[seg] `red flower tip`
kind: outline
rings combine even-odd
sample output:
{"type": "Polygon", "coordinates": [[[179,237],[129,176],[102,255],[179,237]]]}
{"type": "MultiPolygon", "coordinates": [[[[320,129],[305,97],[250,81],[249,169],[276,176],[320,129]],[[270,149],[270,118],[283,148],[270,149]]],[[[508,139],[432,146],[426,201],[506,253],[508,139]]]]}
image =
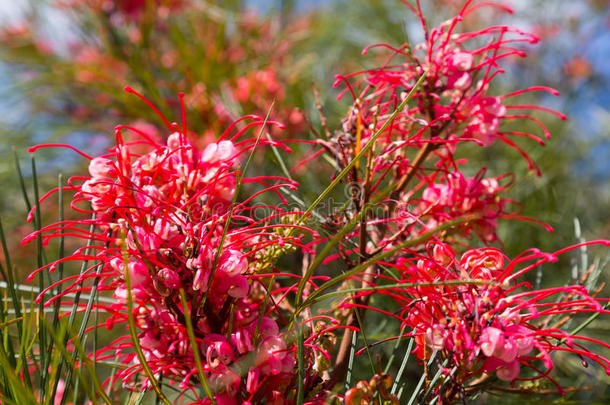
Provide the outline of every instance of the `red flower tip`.
{"type": "Polygon", "coordinates": [[[332,86],[334,87],[338,87],[340,83],[344,80],[344,77],[341,75],[337,75],[339,74],[335,75],[335,81],[334,81],[332,86]]]}
{"type": "MultiPolygon", "coordinates": [[[[26,223],[31,223],[33,219],[33,215],[36,207],[34,206],[30,212],[28,213],[26,221],[28,222],[26,223]]],[[[21,244],[23,245],[27,243],[29,243],[29,239],[26,243],[27,236],[22,242],[21,244]]]]}
{"type": "MultiPolygon", "coordinates": [[[[34,233],[32,233],[23,238],[23,239],[20,244],[23,246],[31,242],[36,236],[36,234],[34,233]]],[[[33,216],[31,212],[28,216],[28,223],[32,221],[33,216]]]]}

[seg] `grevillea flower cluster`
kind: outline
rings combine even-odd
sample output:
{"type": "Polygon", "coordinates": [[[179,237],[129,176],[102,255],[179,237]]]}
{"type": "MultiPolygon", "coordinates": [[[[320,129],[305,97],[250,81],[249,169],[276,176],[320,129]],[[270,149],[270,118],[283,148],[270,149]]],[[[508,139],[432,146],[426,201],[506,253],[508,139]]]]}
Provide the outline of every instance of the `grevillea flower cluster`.
{"type": "MultiPolygon", "coordinates": [[[[260,183],[264,188],[253,195],[295,187],[294,181],[278,177],[241,177],[235,166],[244,154],[260,143],[287,148],[273,140],[239,139],[248,128],[264,125],[263,121],[256,119],[239,129],[231,128],[216,142],[198,151],[177,125],[166,123],[175,130],[164,143],[157,143],[141,130],[123,125],[116,128],[116,144],[107,155],[90,158],[89,177],[72,177],[70,189],[74,191],[73,209],[93,215],[91,220],[67,221],[46,227],[26,238],[26,242],[40,236],[46,241],[71,234],[99,244],[80,248],[71,256],[44,267],[52,269],[61,262],[89,260],[95,263],[80,275],[63,280],[63,293],[50,299],[46,305],[66,295],[82,289],[84,280],[94,278],[98,291],[112,291],[116,303],[103,307],[110,315],[103,324],[112,329],[133,317],[137,330],[137,339],[145,358],[139,358],[127,334],[96,353],[97,359],[117,359],[127,366],[106,383],[112,385],[119,379],[124,386],[151,388],[150,378],[139,379],[144,359],[154,375],[169,377],[183,391],[190,390],[197,395],[196,384],[209,384],[210,395],[196,403],[238,404],[267,403],[282,404],[293,400],[296,385],[294,341],[280,332],[279,320],[285,321],[278,306],[282,299],[273,292],[278,288],[273,282],[274,262],[281,254],[302,246],[300,238],[313,233],[308,228],[290,225],[288,219],[299,213],[265,206],[272,214],[264,218],[254,218],[252,198],[234,204],[237,184],[260,183]],[[135,132],[139,141],[123,142],[123,131],[135,132]],[[203,375],[198,367],[195,350],[202,361],[203,375]],[[190,326],[193,331],[196,347],[188,335],[190,326]],[[229,139],[222,139],[232,131],[237,132],[229,139]],[[86,230],[82,227],[95,227],[96,231],[86,230]],[[145,154],[133,151],[149,149],[145,154]]],[[[312,370],[305,377],[305,387],[315,382],[316,372],[312,370]]],[[[282,125],[269,121],[268,125],[282,125]]]]}
{"type": "Polygon", "coordinates": [[[442,223],[466,215],[472,215],[480,218],[464,227],[464,233],[474,231],[484,242],[492,242],[496,240],[497,219],[503,215],[507,215],[505,209],[510,201],[499,194],[507,186],[501,186],[498,178],[481,178],[477,177],[467,178],[460,172],[456,171],[440,177],[439,181],[428,186],[424,189],[416,212],[421,220],[425,221],[425,229],[433,229],[442,223]]]}
{"type": "MultiPolygon", "coordinates": [[[[384,44],[372,46],[389,50],[390,55],[382,66],[353,74],[337,76],[336,85],[344,84],[347,88],[340,94],[350,93],[355,101],[342,121],[342,131],[330,139],[318,141],[341,167],[346,167],[367,144],[374,143],[367,155],[367,164],[360,162],[347,176],[353,190],[353,217],[369,202],[374,200],[384,208],[375,210],[350,235],[361,249],[344,248],[343,256],[379,252],[399,241],[407,241],[455,220],[474,218],[457,227],[452,227],[448,236],[466,238],[476,235],[486,244],[497,240],[497,223],[499,218],[530,220],[519,215],[520,206],[503,195],[515,176],[508,174],[488,176],[485,169],[475,168],[476,175],[471,177],[463,174],[471,170],[466,159],[456,157],[467,143],[487,147],[499,140],[523,154],[530,168],[539,172],[534,162],[521,146],[522,138],[541,144],[551,136],[542,122],[532,115],[532,111],[541,110],[566,118],[561,114],[543,107],[509,103],[511,99],[523,93],[534,91],[545,91],[557,96],[554,89],[537,86],[502,95],[494,95],[491,84],[504,72],[499,63],[516,56],[526,56],[518,45],[536,43],[537,37],[510,26],[495,26],[471,32],[459,32],[460,21],[483,7],[496,7],[509,11],[507,7],[466,1],[457,16],[434,28],[430,28],[419,6],[411,9],[421,21],[425,42],[415,46],[405,44],[397,48],[384,44]],[[541,130],[542,136],[506,129],[511,122],[525,124],[533,122],[541,130]],[[366,238],[373,242],[376,248],[367,247],[366,238]],[[402,110],[396,111],[405,101],[409,101],[402,110]]],[[[351,220],[348,214],[340,225],[351,220]]]]}
{"type": "MultiPolygon", "coordinates": [[[[551,353],[557,351],[570,352],[580,357],[585,365],[591,361],[600,364],[610,375],[610,359],[590,351],[588,343],[595,343],[606,348],[610,346],[602,341],[570,334],[560,327],[578,314],[609,312],[602,307],[603,300],[594,298],[584,286],[579,284],[535,290],[527,281],[523,281],[524,276],[545,263],[557,261],[559,255],[583,245],[578,245],[550,254],[533,249],[508,262],[501,250],[489,247],[469,250],[458,257],[449,245],[434,242],[428,244],[426,253],[412,258],[399,258],[394,267],[400,274],[400,279],[391,280],[406,286],[387,291],[402,307],[400,315],[405,327],[412,330],[406,334],[414,337],[416,346],[414,350],[420,360],[426,362],[433,356],[439,356],[445,373],[451,382],[443,394],[445,398],[450,398],[475,378],[490,378],[494,373],[497,378],[505,381],[547,379],[557,386],[558,392],[564,392],[549,374],[553,367],[551,353]],[[534,370],[524,377],[523,368],[534,370]]],[[[585,244],[600,243],[610,245],[609,241],[594,241],[585,244]]]]}
{"type": "MultiPolygon", "coordinates": [[[[461,33],[457,31],[460,21],[482,7],[500,7],[508,11],[508,7],[490,4],[479,4],[467,0],[458,15],[430,30],[420,8],[411,8],[420,20],[425,36],[425,42],[415,46],[405,44],[398,48],[385,44],[372,45],[362,52],[367,53],[370,48],[379,47],[390,49],[391,55],[382,67],[344,76],[338,75],[336,85],[346,82],[356,101],[356,106],[344,122],[344,128],[348,133],[361,125],[362,139],[370,138],[377,128],[376,123],[380,124],[389,118],[396,106],[414,86],[419,77],[424,75],[424,80],[414,96],[416,106],[405,109],[381,139],[387,142],[398,140],[402,146],[418,148],[427,143],[453,145],[467,140],[487,147],[498,140],[516,148],[527,158],[527,154],[513,141],[513,137],[527,137],[544,144],[543,139],[532,134],[501,129],[502,122],[521,119],[532,121],[542,129],[544,138],[549,138],[549,130],[538,120],[519,111],[526,109],[544,110],[565,119],[565,115],[537,106],[506,103],[511,98],[530,91],[546,91],[554,95],[559,95],[554,89],[537,86],[498,96],[490,94],[490,83],[504,72],[499,66],[499,62],[512,56],[526,57],[525,52],[517,47],[521,43],[537,43],[537,37],[511,26],[493,26],[478,31],[461,33]],[[358,92],[353,87],[361,84],[365,87],[358,92]],[[358,78],[355,83],[350,78],[358,78]]],[[[528,158],[531,167],[535,167],[534,163],[528,158]]]]}

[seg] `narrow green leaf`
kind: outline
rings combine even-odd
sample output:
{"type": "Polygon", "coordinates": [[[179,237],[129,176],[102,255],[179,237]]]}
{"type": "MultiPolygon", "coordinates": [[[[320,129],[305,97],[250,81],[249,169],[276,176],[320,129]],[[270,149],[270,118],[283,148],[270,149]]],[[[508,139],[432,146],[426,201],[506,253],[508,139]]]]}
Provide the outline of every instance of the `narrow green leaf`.
{"type": "Polygon", "coordinates": [[[82,383],[87,393],[92,400],[96,399],[95,398],[95,394],[92,388],[89,383],[89,379],[85,379],[75,363],[67,349],[63,344],[63,336],[60,341],[60,337],[56,334],[51,325],[45,318],[41,316],[40,318],[40,322],[48,326],[46,329],[52,339],[52,340],[56,342],[55,348],[60,351],[61,355],[68,361],[68,365],[73,369],[78,376],[82,383]]]}
{"type": "Polygon", "coordinates": [[[434,386],[441,375],[442,373],[443,368],[445,368],[449,362],[452,356],[452,353],[443,363],[442,365],[437,371],[432,379],[428,382],[428,386],[426,391],[425,392],[422,397],[421,402],[424,402],[434,387],[434,386]]]}
{"type": "MultiPolygon", "coordinates": [[[[77,291],[74,295],[74,300],[68,321],[69,329],[74,326],[76,315],[79,307],[78,305],[82,296],[81,291],[84,284],[84,280],[80,280],[77,291]]],[[[68,398],[67,392],[72,379],[72,370],[68,368],[66,375],[66,387],[64,396],[62,398],[61,405],[65,404],[68,398]]],[[[90,246],[93,246],[93,240],[87,239],[85,254],[87,256],[91,254],[90,246]]],[[[88,265],[88,261],[84,260],[81,265],[79,274],[83,274],[86,270],[88,265]]],[[[61,375],[61,371],[66,359],[62,359],[58,366],[58,374],[61,375]]],[[[56,392],[59,382],[59,378],[55,383],[53,390],[53,392],[56,392]]],[[[89,232],[93,234],[95,228],[92,224],[89,228],[89,232]]],[[[88,302],[87,305],[89,305],[89,301],[93,293],[87,297],[88,302]]],[[[84,324],[86,328],[86,323],[83,318],[81,326],[84,324]]],[[[85,316],[88,320],[88,312],[86,311],[85,316]]],[[[83,339],[82,334],[79,339],[83,339]]],[[[92,215],[91,219],[96,218],[92,215]]],[[[76,389],[76,382],[75,384],[75,391],[76,389]]]]}
{"type": "MultiPolygon", "coordinates": [[[[40,384],[42,387],[46,386],[46,379],[48,374],[47,361],[47,334],[45,329],[44,316],[44,301],[39,302],[39,326],[38,343],[40,347],[40,362],[41,366],[40,373],[40,384]]],[[[37,173],[34,155],[30,155],[31,161],[32,175],[35,200],[35,205],[34,226],[36,231],[40,230],[42,226],[42,221],[37,173]]],[[[38,268],[42,267],[45,263],[44,252],[42,240],[42,236],[39,232],[36,239],[37,245],[37,262],[38,268]]],[[[45,289],[44,275],[46,274],[48,279],[48,272],[44,272],[38,274],[39,286],[40,291],[45,289]]],[[[43,403],[47,392],[40,392],[40,398],[43,403]]]]}
{"type": "Polygon", "coordinates": [[[143,391],[139,393],[138,397],[134,403],[133,405],[141,405],[143,403],[146,393],[146,391],[143,391]]]}
{"type": "Polygon", "coordinates": [[[102,399],[107,405],[112,405],[111,401],[106,394],[102,387],[98,377],[97,371],[94,364],[92,360],[88,357],[83,344],[77,334],[71,331],[70,331],[72,343],[76,349],[79,353],[81,359],[81,363],[86,369],[93,383],[96,392],[102,399]]]}
{"type": "Polygon", "coordinates": [[[29,386],[24,385],[18,376],[18,373],[11,367],[5,350],[3,345],[0,345],[0,365],[2,368],[3,375],[5,375],[9,381],[9,389],[17,404],[39,404],[29,386]]]}
{"type": "MultiPolygon", "coordinates": [[[[401,328],[398,338],[397,338],[389,359],[388,360],[385,367],[383,372],[384,374],[388,374],[391,367],[395,358],[397,353],[398,353],[399,347],[402,342],[402,338],[405,330],[406,328],[406,324],[404,324],[401,328]]],[[[405,357],[408,357],[408,352],[407,354],[405,357]]]]}
{"type": "Polygon", "coordinates": [[[374,375],[376,374],[376,370],[375,363],[371,354],[367,338],[364,329],[364,323],[363,323],[359,313],[359,308],[354,308],[354,313],[356,317],[363,340],[364,345],[369,361],[369,366],[370,364],[372,374],[374,375]]]}
{"type": "MultiPolygon", "coordinates": [[[[53,389],[56,380],[58,380],[61,376],[58,371],[58,365],[61,359],[60,355],[62,351],[54,349],[54,345],[58,343],[51,340],[49,347],[48,353],[50,354],[50,362],[48,366],[51,370],[49,378],[49,386],[45,389],[46,393],[52,393],[46,397],[44,404],[47,405],[54,403],[55,393],[53,389]]],[[[59,331],[57,335],[59,343],[62,344],[66,335],[66,328],[65,321],[61,323],[59,331]]],[[[56,326],[57,322],[53,322],[53,329],[57,330],[56,326]]]]}
{"type": "Polygon", "coordinates": [[[351,387],[351,381],[353,369],[353,365],[355,356],[355,349],[357,341],[357,331],[352,334],[352,339],[350,347],[350,355],[348,361],[348,365],[345,382],[344,387],[347,392],[351,387]]]}
{"type": "MultiPolygon", "coordinates": [[[[424,384],[426,380],[427,377],[423,372],[419,380],[417,385],[413,391],[412,395],[407,405],[411,405],[415,403],[417,396],[417,395],[424,384]]],[[[434,353],[429,360],[427,364],[428,367],[432,366],[433,363],[436,357],[436,353],[434,353]]],[[[400,391],[398,396],[400,400],[402,392],[401,393],[400,391]]]]}
{"type": "Polygon", "coordinates": [[[303,405],[304,399],[304,380],[305,376],[304,367],[304,355],[305,357],[304,348],[304,339],[302,331],[302,326],[295,322],[295,329],[297,341],[297,353],[298,375],[297,405],[303,405]]]}
{"type": "MultiPolygon", "coordinates": [[[[64,219],[63,198],[63,178],[61,174],[59,174],[58,179],[58,203],[59,207],[58,222],[62,223],[64,219]]],[[[59,320],[59,312],[61,304],[61,297],[54,301],[53,327],[57,329],[57,324],[59,320]]],[[[62,235],[59,240],[58,255],[58,260],[63,259],[65,255],[64,248],[64,236],[62,235]]],[[[64,265],[62,261],[56,265],[57,279],[58,281],[63,280],[63,275],[64,265]]],[[[57,295],[61,294],[62,290],[62,286],[60,283],[54,292],[57,295]]]]}
{"type": "MultiPolygon", "coordinates": [[[[5,236],[1,219],[0,220],[0,238],[7,268],[6,269],[6,274],[7,278],[4,279],[7,281],[6,287],[9,292],[11,296],[12,304],[15,311],[16,317],[21,317],[21,303],[19,295],[15,287],[15,282],[12,265],[11,264],[9,251],[5,236]]],[[[22,329],[21,324],[18,324],[18,330],[19,336],[21,339],[22,329]]]]}
{"type": "MultiPolygon", "coordinates": [[[[52,384],[49,390],[51,394],[48,398],[53,398],[55,397],[61,376],[61,368],[59,364],[62,361],[60,357],[58,363],[53,366],[52,370],[54,377],[52,380],[52,384]]],[[[64,220],[63,197],[63,178],[60,173],[58,176],[58,202],[59,206],[58,221],[61,222],[64,220]]],[[[61,296],[54,301],[53,312],[53,328],[57,329],[59,319],[61,303],[61,296]]],[[[60,238],[58,250],[58,261],[64,258],[64,238],[63,234],[60,238]]],[[[63,271],[64,267],[63,262],[59,262],[56,269],[58,281],[63,279],[63,271]]],[[[53,293],[57,295],[61,294],[62,286],[60,283],[53,293]]],[[[52,343],[50,343],[48,352],[52,352],[52,343]]]]}
{"type": "Polygon", "coordinates": [[[27,191],[24,178],[19,162],[19,158],[18,156],[15,148],[13,148],[14,158],[15,163],[18,176],[21,189],[25,204],[26,204],[27,211],[30,212],[32,208],[27,191]]]}
{"type": "Polygon", "coordinates": [[[442,395],[444,389],[447,384],[452,381],[452,377],[456,372],[458,368],[455,365],[451,370],[450,372],[445,378],[443,382],[436,391],[434,396],[433,397],[427,404],[432,405],[437,404],[442,395]]]}
{"type": "MultiPolygon", "coordinates": [[[[281,169],[284,174],[284,176],[290,180],[292,180],[292,177],[283,159],[276,146],[275,146],[271,144],[271,149],[281,169]]],[[[272,141],[271,135],[267,134],[267,140],[272,141]]]]}
{"type": "MultiPolygon", "coordinates": [[[[7,267],[6,272],[0,262],[0,268],[6,287],[8,293],[10,294],[12,307],[15,313],[16,319],[23,319],[21,308],[21,304],[19,299],[20,295],[15,287],[14,275],[10,260],[10,256],[1,221],[0,222],[0,239],[7,267]]],[[[7,330],[4,336],[5,346],[8,351],[8,360],[12,367],[16,367],[15,353],[12,340],[7,330]]],[[[16,322],[18,340],[21,341],[23,336],[22,322],[16,322]]],[[[32,384],[28,374],[24,378],[26,386],[31,388],[32,384]]],[[[2,305],[2,319],[5,320],[5,316],[4,305],[2,305]]],[[[5,296],[6,309],[8,310],[8,297],[5,296]]]]}
{"type": "Polygon", "coordinates": [[[212,392],[211,391],[204,373],[199,352],[199,345],[195,337],[192,323],[191,316],[188,306],[185,294],[183,289],[181,288],[179,292],[181,298],[184,315],[186,323],[187,331],[191,345],[192,351],[195,361],[197,368],[198,374],[202,384],[205,392],[207,396],[214,405],[216,405],[216,401],[212,392]]]}
{"type": "MultiPolygon", "coordinates": [[[[163,393],[148,364],[145,356],[140,345],[136,330],[137,328],[133,313],[133,300],[130,273],[129,271],[125,271],[125,281],[127,292],[127,306],[129,330],[136,354],[143,369],[150,383],[158,397],[162,400],[165,405],[171,405],[171,403],[163,393]]],[[[128,268],[128,259],[126,247],[126,243],[123,243],[122,247],[124,264],[126,269],[128,268]]],[[[125,242],[126,237],[124,234],[122,240],[125,242]]]]}
{"type": "MultiPolygon", "coordinates": [[[[409,341],[405,356],[404,356],[402,361],[398,372],[391,388],[391,394],[395,394],[400,382],[405,369],[413,347],[415,340],[412,336],[409,341]]],[[[416,329],[413,329],[413,333],[416,333],[416,329]]]]}
{"type": "MultiPolygon", "coordinates": [[[[98,295],[99,277],[95,277],[94,276],[93,284],[91,288],[91,292],[88,297],[86,306],[77,335],[79,340],[82,340],[89,321],[94,301],[98,295]]],[[[70,328],[72,328],[76,314],[80,297],[80,292],[78,292],[75,299],[68,323],[70,328]]],[[[102,264],[97,264],[95,272],[96,276],[102,273],[102,264]]],[[[68,369],[66,377],[66,384],[70,383],[72,370],[68,369]]],[[[88,261],[84,261],[81,267],[81,274],[85,271],[88,261]]],[[[73,361],[76,361],[77,353],[73,353],[73,361]]],[[[63,397],[61,405],[64,405],[67,397],[63,397]]],[[[87,245],[89,247],[92,242],[89,238],[87,245]]],[[[109,237],[112,231],[108,229],[107,235],[109,237]]],[[[85,281],[81,281],[80,285],[81,287],[85,281]]],[[[95,230],[93,226],[91,226],[91,231],[95,230]]],[[[107,243],[105,247],[109,247],[107,243]]]]}
{"type": "Polygon", "coordinates": [[[13,324],[14,324],[18,323],[24,320],[23,316],[21,316],[21,317],[9,320],[5,322],[0,324],[0,329],[4,329],[13,324]]]}

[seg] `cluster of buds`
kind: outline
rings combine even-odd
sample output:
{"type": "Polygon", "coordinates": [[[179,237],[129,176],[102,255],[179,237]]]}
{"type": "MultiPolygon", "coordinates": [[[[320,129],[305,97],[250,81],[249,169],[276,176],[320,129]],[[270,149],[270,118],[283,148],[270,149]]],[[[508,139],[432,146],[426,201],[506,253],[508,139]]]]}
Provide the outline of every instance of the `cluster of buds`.
{"type": "Polygon", "coordinates": [[[392,385],[392,378],[388,375],[381,373],[377,373],[368,382],[364,380],[358,382],[355,387],[348,390],[347,391],[344,398],[345,405],[378,405],[380,402],[376,400],[376,396],[380,398],[382,404],[399,405],[399,400],[397,396],[388,392],[392,385]]]}

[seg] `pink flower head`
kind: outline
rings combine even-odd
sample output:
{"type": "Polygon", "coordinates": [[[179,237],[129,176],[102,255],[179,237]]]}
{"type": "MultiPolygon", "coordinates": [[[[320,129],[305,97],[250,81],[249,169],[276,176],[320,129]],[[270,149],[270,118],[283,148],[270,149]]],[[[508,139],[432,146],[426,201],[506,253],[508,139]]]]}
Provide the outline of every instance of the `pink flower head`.
{"type": "MultiPolygon", "coordinates": [[[[598,363],[610,374],[610,360],[591,351],[579,342],[592,342],[610,348],[606,343],[588,338],[569,334],[547,324],[548,318],[557,315],[570,317],[583,313],[607,313],[596,300],[580,285],[537,290],[531,289],[527,283],[515,284],[516,278],[546,262],[555,261],[557,255],[570,249],[564,249],[552,255],[530,251],[507,264],[500,249],[490,248],[468,250],[459,258],[445,258],[453,252],[447,247],[441,250],[435,242],[430,250],[435,255],[416,259],[399,259],[397,268],[402,278],[395,283],[406,283],[413,286],[403,288],[399,300],[403,306],[404,324],[415,329],[416,353],[420,359],[426,359],[434,351],[458,368],[461,384],[480,376],[482,372],[493,373],[501,380],[513,381],[519,377],[522,367],[530,368],[540,373],[536,378],[547,378],[554,382],[536,363],[541,361],[547,369],[553,368],[549,353],[555,351],[568,351],[598,363]],[[560,299],[547,300],[559,294],[560,299]],[[421,282],[429,283],[425,286],[417,286],[421,282]]],[[[587,243],[610,245],[610,241],[595,241],[587,243]]],[[[396,290],[388,293],[397,299],[396,290]]]]}
{"type": "Polygon", "coordinates": [[[439,182],[427,186],[423,191],[421,200],[416,212],[420,214],[420,220],[428,220],[428,228],[432,229],[439,224],[456,218],[468,215],[476,215],[481,218],[463,227],[463,235],[468,237],[472,229],[484,242],[491,242],[496,240],[497,218],[509,214],[504,210],[508,200],[501,197],[500,192],[505,188],[498,186],[498,178],[489,178],[481,179],[477,177],[467,178],[460,172],[456,171],[436,178],[439,182]]]}
{"type": "MultiPolygon", "coordinates": [[[[421,86],[416,89],[411,101],[378,140],[393,151],[392,142],[399,142],[403,150],[427,148],[450,157],[460,142],[474,142],[482,146],[489,146],[498,140],[516,149],[526,158],[531,169],[537,169],[531,158],[513,141],[513,137],[527,137],[541,144],[550,137],[548,130],[539,120],[519,112],[509,113],[514,110],[544,110],[565,119],[564,115],[543,107],[509,103],[512,97],[531,91],[545,91],[558,96],[556,91],[547,87],[537,86],[502,95],[491,95],[490,86],[504,72],[501,63],[512,56],[527,56],[520,48],[521,43],[537,43],[538,37],[512,26],[498,25],[472,31],[459,31],[464,18],[483,8],[499,8],[509,11],[507,6],[488,3],[472,5],[472,1],[466,1],[457,15],[436,27],[430,27],[419,4],[415,7],[408,6],[420,20],[426,39],[422,44],[407,44],[397,47],[386,44],[378,44],[365,48],[364,54],[375,48],[382,48],[390,53],[381,67],[338,77],[335,86],[343,82],[354,99],[353,107],[344,120],[343,130],[354,137],[358,131],[360,139],[369,139],[390,118],[398,103],[411,91],[419,78],[425,73],[421,86]],[[525,119],[538,125],[543,135],[504,130],[502,123],[516,119],[525,119]]],[[[397,156],[410,163],[405,152],[394,150],[397,156]]]]}
{"type": "Polygon", "coordinates": [[[97,158],[92,159],[89,166],[89,172],[92,178],[93,177],[101,178],[108,177],[112,178],[117,176],[117,170],[115,166],[114,162],[108,159],[100,157],[95,157],[97,158]]]}
{"type": "Polygon", "coordinates": [[[245,273],[248,267],[248,263],[246,258],[241,252],[234,250],[228,250],[223,252],[219,260],[219,269],[225,273],[229,276],[234,276],[239,275],[245,273]]]}
{"type": "Polygon", "coordinates": [[[455,52],[448,57],[448,65],[453,69],[457,71],[465,72],[471,69],[473,65],[474,59],[473,55],[469,52],[455,52]]]}
{"type": "Polygon", "coordinates": [[[481,333],[479,340],[479,344],[482,352],[488,357],[493,357],[491,356],[500,357],[497,355],[503,351],[505,341],[503,336],[503,332],[497,328],[491,327],[486,327],[481,333]]]}
{"type": "MultiPolygon", "coordinates": [[[[62,261],[95,261],[96,272],[85,271],[82,277],[95,278],[98,290],[112,292],[116,303],[99,305],[110,315],[105,325],[111,328],[133,316],[137,329],[138,343],[153,374],[163,376],[186,391],[200,384],[193,351],[197,349],[217,404],[243,403],[251,395],[261,401],[277,403],[291,390],[290,382],[295,380],[296,349],[285,340],[275,319],[280,311],[273,300],[265,299],[266,288],[279,299],[279,293],[265,279],[280,253],[302,246],[303,232],[312,232],[302,225],[292,231],[281,219],[295,212],[272,206],[269,218],[254,218],[252,213],[257,207],[254,198],[232,203],[238,181],[262,185],[256,194],[296,187],[295,181],[278,177],[239,177],[234,167],[242,152],[250,150],[254,144],[282,146],[282,142],[241,138],[243,129],[230,139],[222,139],[199,149],[188,138],[186,129],[166,121],[170,132],[166,142],[160,142],[140,129],[123,126],[117,127],[115,144],[104,157],[91,157],[79,152],[90,159],[90,177],[70,179],[71,188],[75,193],[73,205],[78,211],[94,215],[93,219],[67,221],[46,227],[26,238],[26,243],[39,235],[46,241],[68,231],[92,243],[91,254],[82,249],[62,261]],[[237,370],[251,369],[248,378],[248,392],[242,392],[242,377],[237,370]],[[123,131],[133,131],[140,141],[124,142],[123,131]],[[187,328],[187,319],[190,319],[197,345],[193,347],[187,328]],[[95,231],[81,231],[92,227],[95,231]]],[[[98,355],[116,358],[125,365],[108,383],[141,384],[147,389],[151,383],[142,371],[141,358],[134,354],[129,337],[123,336],[99,351],[98,355]]],[[[83,290],[82,282],[66,278],[61,296],[83,290]]],[[[264,124],[259,118],[248,117],[250,127],[264,124]]],[[[31,277],[48,267],[57,266],[57,261],[36,271],[31,277]]],[[[210,399],[202,398],[196,403],[208,403],[210,399]]],[[[57,296],[44,303],[50,306],[57,296]]],[[[316,372],[312,368],[307,377],[316,372]]]]}

